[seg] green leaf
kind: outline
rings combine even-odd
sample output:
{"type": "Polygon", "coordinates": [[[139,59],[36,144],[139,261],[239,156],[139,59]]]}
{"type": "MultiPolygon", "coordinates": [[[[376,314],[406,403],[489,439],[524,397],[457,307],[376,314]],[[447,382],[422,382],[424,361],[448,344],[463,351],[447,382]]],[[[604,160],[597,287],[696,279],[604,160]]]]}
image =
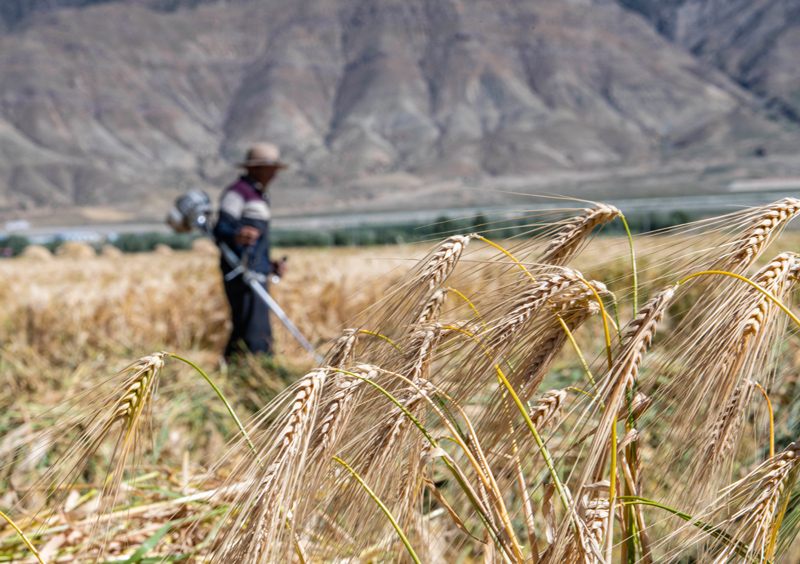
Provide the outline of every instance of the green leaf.
{"type": "Polygon", "coordinates": [[[140,546],[126,562],[133,564],[137,564],[141,563],[145,555],[154,548],[161,540],[173,527],[177,523],[182,520],[177,521],[170,521],[157,531],[140,546]]]}

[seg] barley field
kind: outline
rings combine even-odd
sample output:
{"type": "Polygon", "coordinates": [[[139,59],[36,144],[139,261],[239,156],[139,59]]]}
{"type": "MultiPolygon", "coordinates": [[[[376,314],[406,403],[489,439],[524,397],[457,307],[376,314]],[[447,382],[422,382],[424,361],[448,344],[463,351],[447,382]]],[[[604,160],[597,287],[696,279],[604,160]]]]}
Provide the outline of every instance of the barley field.
{"type": "Polygon", "coordinates": [[[288,249],[290,273],[270,291],[326,360],[319,364],[276,325],[276,359],[249,358],[228,367],[218,361],[227,336],[227,311],[214,250],[95,256],[74,250],[55,257],[37,254],[0,263],[0,562],[495,563],[654,563],[796,562],[800,511],[800,418],[795,283],[800,272],[799,237],[785,229],[800,212],[800,201],[790,199],[645,236],[603,237],[602,226],[625,219],[616,207],[588,204],[530,217],[530,233],[511,240],[493,240],[494,225],[424,245],[350,249],[288,249]]]}

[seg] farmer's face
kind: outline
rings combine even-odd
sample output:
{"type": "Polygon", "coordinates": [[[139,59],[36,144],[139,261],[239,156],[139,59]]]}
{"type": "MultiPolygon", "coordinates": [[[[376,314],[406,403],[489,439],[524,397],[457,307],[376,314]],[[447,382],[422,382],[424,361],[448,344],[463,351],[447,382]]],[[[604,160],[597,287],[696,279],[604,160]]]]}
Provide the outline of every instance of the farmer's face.
{"type": "Polygon", "coordinates": [[[278,169],[274,167],[270,166],[256,166],[248,168],[249,172],[254,179],[258,182],[265,186],[274,178],[277,173],[278,169]]]}

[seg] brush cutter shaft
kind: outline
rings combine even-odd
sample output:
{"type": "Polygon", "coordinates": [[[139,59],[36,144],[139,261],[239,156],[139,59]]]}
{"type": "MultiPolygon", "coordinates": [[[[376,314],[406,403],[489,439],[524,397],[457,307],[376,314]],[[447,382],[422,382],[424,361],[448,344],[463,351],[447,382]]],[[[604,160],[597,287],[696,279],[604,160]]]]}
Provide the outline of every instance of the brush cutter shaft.
{"type": "Polygon", "coordinates": [[[243,267],[238,257],[227,244],[220,242],[219,246],[225,259],[234,270],[240,272],[245,282],[252,288],[255,293],[270,309],[304,348],[313,355],[317,361],[321,361],[323,357],[317,353],[313,347],[297,328],[274,299],[269,294],[263,284],[263,280],[259,280],[255,273],[251,272],[243,267]]]}
{"type": "Polygon", "coordinates": [[[251,276],[249,272],[245,272],[244,276],[244,280],[281,321],[303,347],[309,352],[314,355],[317,361],[321,361],[322,357],[317,353],[313,347],[296,327],[277,303],[269,294],[264,286],[255,278],[251,276]]]}

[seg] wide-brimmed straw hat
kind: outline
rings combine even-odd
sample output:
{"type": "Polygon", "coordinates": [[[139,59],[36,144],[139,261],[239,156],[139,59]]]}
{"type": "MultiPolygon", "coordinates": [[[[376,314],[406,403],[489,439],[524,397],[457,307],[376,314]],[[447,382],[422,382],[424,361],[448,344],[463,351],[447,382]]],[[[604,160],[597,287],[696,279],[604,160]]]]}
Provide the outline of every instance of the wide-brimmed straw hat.
{"type": "Polygon", "coordinates": [[[248,151],[245,160],[236,165],[243,168],[262,166],[272,167],[279,169],[287,168],[288,165],[280,161],[280,150],[276,145],[269,143],[255,143],[248,151]]]}

